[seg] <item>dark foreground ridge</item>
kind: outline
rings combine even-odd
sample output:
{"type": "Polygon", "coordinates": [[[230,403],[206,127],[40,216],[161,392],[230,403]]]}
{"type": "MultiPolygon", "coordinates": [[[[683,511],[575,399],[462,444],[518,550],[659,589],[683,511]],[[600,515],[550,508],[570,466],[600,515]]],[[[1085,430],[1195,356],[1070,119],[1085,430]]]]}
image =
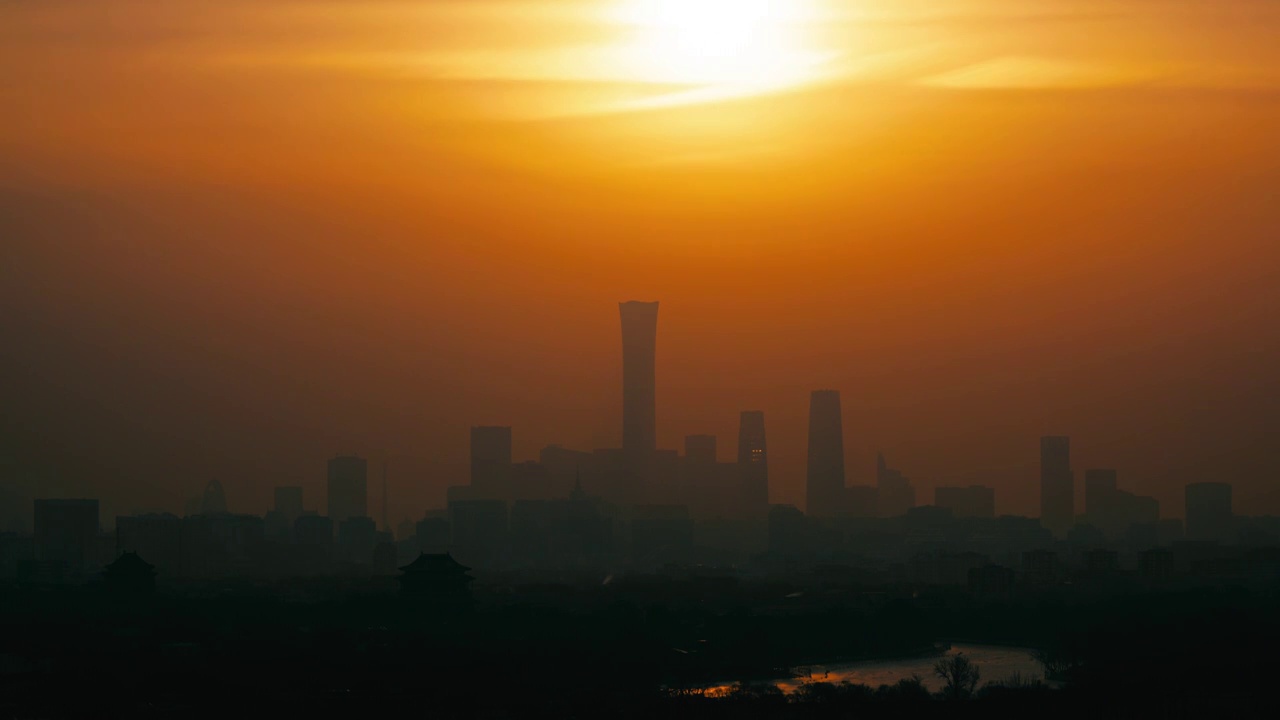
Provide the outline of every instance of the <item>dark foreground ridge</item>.
{"type": "MultiPolygon", "coordinates": [[[[473,604],[369,581],[345,585],[335,578],[272,585],[190,585],[157,592],[122,590],[120,583],[65,587],[5,586],[0,601],[0,717],[104,716],[109,717],[218,716],[243,713],[335,717],[391,712],[447,717],[695,717],[758,718],[950,716],[983,717],[1272,717],[1280,705],[1268,684],[1280,665],[1280,587],[1272,584],[1144,592],[1100,598],[1057,592],[986,603],[949,590],[865,592],[833,582],[822,591],[785,581],[749,582],[693,575],[620,578],[610,582],[504,586],[477,582],[473,604]],[[798,665],[845,659],[927,654],[944,638],[1035,647],[1049,677],[971,677],[951,666],[953,681],[934,694],[916,679],[876,688],[809,681],[789,696],[767,681],[798,665]],[[698,688],[727,684],[722,697],[703,697],[698,688]]],[[[145,577],[147,568],[132,557],[117,570],[145,577]]],[[[434,559],[422,563],[462,572],[434,559]]]]}

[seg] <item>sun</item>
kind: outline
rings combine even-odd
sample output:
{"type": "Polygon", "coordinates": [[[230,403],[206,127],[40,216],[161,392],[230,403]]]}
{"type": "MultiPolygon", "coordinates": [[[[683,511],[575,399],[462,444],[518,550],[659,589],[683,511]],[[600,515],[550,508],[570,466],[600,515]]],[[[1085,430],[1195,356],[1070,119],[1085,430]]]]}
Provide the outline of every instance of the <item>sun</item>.
{"type": "Polygon", "coordinates": [[[800,81],[820,62],[819,56],[804,45],[803,24],[808,18],[808,2],[804,0],[622,0],[618,19],[633,29],[633,42],[627,49],[625,61],[631,74],[643,80],[694,85],[758,86],[788,84],[800,81]]]}

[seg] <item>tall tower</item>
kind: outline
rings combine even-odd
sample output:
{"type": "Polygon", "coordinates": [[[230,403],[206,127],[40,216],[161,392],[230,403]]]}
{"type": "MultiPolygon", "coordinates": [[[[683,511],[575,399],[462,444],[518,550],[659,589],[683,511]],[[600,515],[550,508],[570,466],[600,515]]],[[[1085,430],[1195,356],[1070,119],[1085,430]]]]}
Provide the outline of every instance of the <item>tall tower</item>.
{"type": "Polygon", "coordinates": [[[623,453],[632,470],[640,470],[646,467],[656,449],[656,337],[659,303],[631,301],[620,303],[623,349],[623,453]]]}
{"type": "Polygon", "coordinates": [[[328,461],[328,514],[336,531],[339,524],[351,518],[367,517],[367,461],[363,458],[352,456],[338,456],[328,461]]]}
{"type": "Polygon", "coordinates": [[[744,485],[744,497],[747,507],[762,512],[767,512],[769,500],[768,491],[768,456],[763,411],[743,411],[740,416],[737,459],[744,485]]]}
{"type": "Polygon", "coordinates": [[[809,421],[806,498],[807,513],[812,516],[836,515],[842,508],[845,491],[845,474],[842,419],[839,391],[831,390],[818,390],[811,393],[809,421]]]}
{"type": "Polygon", "coordinates": [[[1064,537],[1074,524],[1074,478],[1070,460],[1070,438],[1062,436],[1046,436],[1041,438],[1040,451],[1041,495],[1041,521],[1045,528],[1051,531],[1056,537],[1064,537]]]}

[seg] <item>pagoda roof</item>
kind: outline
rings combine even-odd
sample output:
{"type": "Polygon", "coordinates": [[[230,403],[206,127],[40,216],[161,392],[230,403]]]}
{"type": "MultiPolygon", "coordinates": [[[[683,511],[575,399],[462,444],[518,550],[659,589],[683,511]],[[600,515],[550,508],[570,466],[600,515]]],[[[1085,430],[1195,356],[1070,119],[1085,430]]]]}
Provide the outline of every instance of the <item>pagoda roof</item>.
{"type": "Polygon", "coordinates": [[[459,563],[449,553],[437,554],[421,553],[411,564],[399,568],[402,572],[409,573],[464,573],[472,569],[459,563]]]}
{"type": "Polygon", "coordinates": [[[145,561],[135,552],[125,552],[104,569],[113,573],[150,573],[155,570],[155,566],[145,561]]]}

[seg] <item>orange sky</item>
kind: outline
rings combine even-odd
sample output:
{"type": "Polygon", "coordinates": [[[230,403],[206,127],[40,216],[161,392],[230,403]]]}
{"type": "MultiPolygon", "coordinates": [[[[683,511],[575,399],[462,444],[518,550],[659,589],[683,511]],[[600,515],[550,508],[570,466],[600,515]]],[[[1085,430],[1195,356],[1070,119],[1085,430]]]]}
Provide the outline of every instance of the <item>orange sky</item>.
{"type": "Polygon", "coordinates": [[[322,502],[323,460],[338,450],[393,457],[393,493],[409,516],[441,503],[445,485],[463,480],[468,425],[513,424],[519,458],[550,442],[585,448],[620,442],[618,300],[660,300],[659,442],[676,448],[685,433],[714,432],[731,458],[739,409],[764,409],[770,435],[774,502],[801,502],[807,391],[821,386],[843,390],[851,483],[869,482],[877,447],[931,499],[934,485],[980,481],[997,486],[1000,512],[1036,513],[1038,435],[1072,434],[1077,467],[1118,466],[1123,487],[1159,497],[1164,515],[1181,515],[1181,484],[1207,478],[1235,482],[1239,509],[1280,513],[1280,462],[1270,450],[1280,414],[1277,269],[1280,265],[1280,6],[1265,0],[1010,0],[915,2],[811,0],[756,40],[769,51],[702,62],[672,54],[668,28],[635,23],[624,0],[83,2],[20,0],[0,4],[0,391],[0,488],[9,495],[100,493],[110,512],[178,508],[211,477],[222,479],[234,510],[262,512],[275,484],[305,484],[310,508],[322,502]]]}

